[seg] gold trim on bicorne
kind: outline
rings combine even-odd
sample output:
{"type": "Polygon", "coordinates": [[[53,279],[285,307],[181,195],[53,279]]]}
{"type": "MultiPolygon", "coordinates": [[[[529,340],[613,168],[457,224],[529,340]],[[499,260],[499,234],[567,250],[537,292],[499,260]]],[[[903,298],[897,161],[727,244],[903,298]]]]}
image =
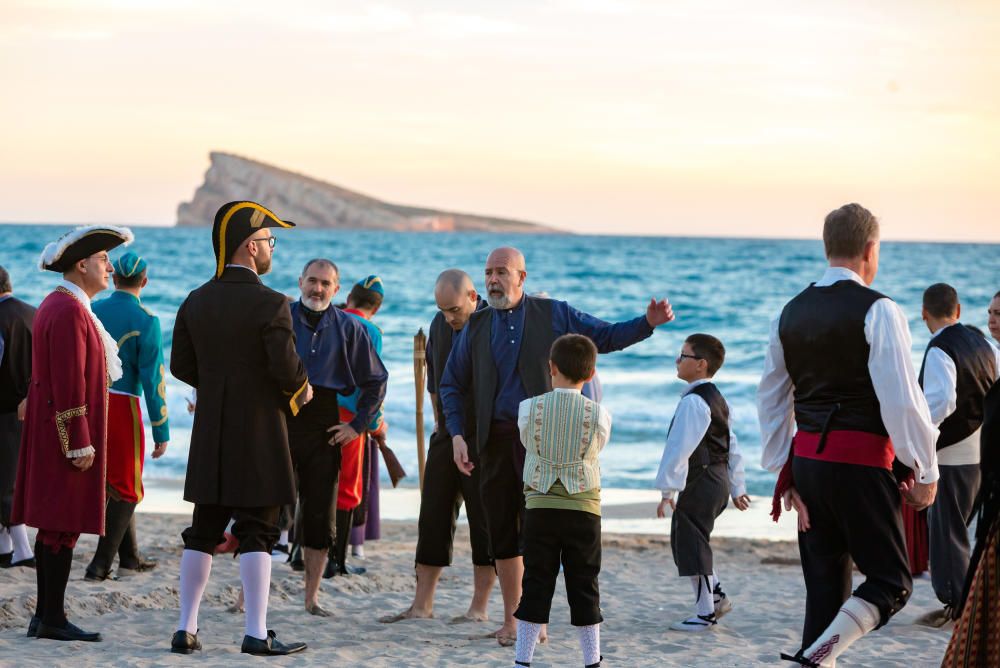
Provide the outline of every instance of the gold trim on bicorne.
{"type": "Polygon", "coordinates": [[[65,422],[71,418],[85,416],[87,413],[87,405],[69,409],[61,412],[57,412],[54,418],[60,443],[65,456],[71,450],[69,440],[69,436],[65,422]]]}
{"type": "Polygon", "coordinates": [[[271,217],[277,222],[279,226],[288,228],[292,226],[285,223],[272,212],[261,205],[251,202],[241,202],[227,211],[220,224],[219,239],[219,254],[217,268],[216,278],[220,277],[223,272],[228,259],[226,256],[226,232],[229,220],[236,212],[246,208],[254,209],[255,212],[259,212],[271,217]]]}
{"type": "Polygon", "coordinates": [[[141,334],[138,330],[133,330],[123,335],[117,342],[119,349],[121,348],[124,342],[133,337],[137,337],[141,334]]]}
{"type": "Polygon", "coordinates": [[[305,389],[308,384],[308,378],[299,389],[291,396],[289,404],[293,416],[296,416],[301,408],[301,404],[298,403],[298,399],[305,389]]]}

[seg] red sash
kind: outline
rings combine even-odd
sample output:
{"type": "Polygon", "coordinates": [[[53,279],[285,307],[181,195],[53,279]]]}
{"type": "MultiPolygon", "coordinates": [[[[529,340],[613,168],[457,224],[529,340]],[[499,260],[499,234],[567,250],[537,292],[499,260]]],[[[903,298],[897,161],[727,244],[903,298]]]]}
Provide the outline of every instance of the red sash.
{"type": "Polygon", "coordinates": [[[793,439],[794,456],[835,463],[842,463],[876,467],[892,471],[892,464],[895,457],[892,443],[889,437],[861,431],[838,430],[828,432],[822,450],[817,452],[821,441],[821,433],[797,431],[793,439]]]}

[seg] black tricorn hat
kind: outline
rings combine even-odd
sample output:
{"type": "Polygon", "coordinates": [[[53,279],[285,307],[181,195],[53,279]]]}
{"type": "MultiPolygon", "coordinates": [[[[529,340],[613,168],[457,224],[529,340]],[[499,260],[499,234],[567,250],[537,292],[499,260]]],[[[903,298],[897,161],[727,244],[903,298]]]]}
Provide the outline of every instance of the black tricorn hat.
{"type": "Polygon", "coordinates": [[[98,252],[110,250],[123,244],[128,245],[135,238],[129,228],[106,225],[90,225],[76,228],[64,234],[55,241],[46,246],[39,259],[39,269],[63,273],[70,269],[75,263],[98,252]]]}
{"type": "Polygon", "coordinates": [[[218,211],[215,217],[212,234],[213,246],[217,262],[216,271],[216,279],[220,276],[237,248],[259,229],[266,227],[281,227],[288,228],[295,227],[294,223],[282,220],[262,205],[248,201],[234,201],[223,205],[218,211]]]}

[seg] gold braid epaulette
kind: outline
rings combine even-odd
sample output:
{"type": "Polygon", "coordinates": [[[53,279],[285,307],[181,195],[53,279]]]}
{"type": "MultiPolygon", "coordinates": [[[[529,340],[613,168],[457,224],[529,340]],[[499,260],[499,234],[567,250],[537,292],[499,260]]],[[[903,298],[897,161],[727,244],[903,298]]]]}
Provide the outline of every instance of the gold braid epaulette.
{"type": "Polygon", "coordinates": [[[69,435],[65,423],[68,420],[75,417],[85,416],[87,413],[87,405],[77,407],[56,413],[54,418],[58,434],[64,455],[68,454],[70,450],[69,435]]]}

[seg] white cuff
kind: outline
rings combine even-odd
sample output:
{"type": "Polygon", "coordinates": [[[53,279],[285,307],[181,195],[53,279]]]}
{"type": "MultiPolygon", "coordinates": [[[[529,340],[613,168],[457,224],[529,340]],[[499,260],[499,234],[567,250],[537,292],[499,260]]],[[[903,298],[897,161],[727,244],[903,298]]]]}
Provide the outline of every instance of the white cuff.
{"type": "Polygon", "coordinates": [[[665,490],[661,492],[661,496],[662,500],[668,500],[673,498],[675,494],[675,490],[665,490]]]}
{"type": "Polygon", "coordinates": [[[731,488],[731,494],[733,499],[746,495],[746,490],[745,486],[738,488],[731,488]]]}
{"type": "Polygon", "coordinates": [[[89,445],[79,449],[69,450],[66,454],[67,458],[73,459],[87,456],[96,454],[95,448],[89,445]]]}
{"type": "Polygon", "coordinates": [[[932,468],[925,471],[920,469],[915,479],[919,482],[925,484],[936,482],[940,477],[937,465],[935,464],[932,468]]]}

